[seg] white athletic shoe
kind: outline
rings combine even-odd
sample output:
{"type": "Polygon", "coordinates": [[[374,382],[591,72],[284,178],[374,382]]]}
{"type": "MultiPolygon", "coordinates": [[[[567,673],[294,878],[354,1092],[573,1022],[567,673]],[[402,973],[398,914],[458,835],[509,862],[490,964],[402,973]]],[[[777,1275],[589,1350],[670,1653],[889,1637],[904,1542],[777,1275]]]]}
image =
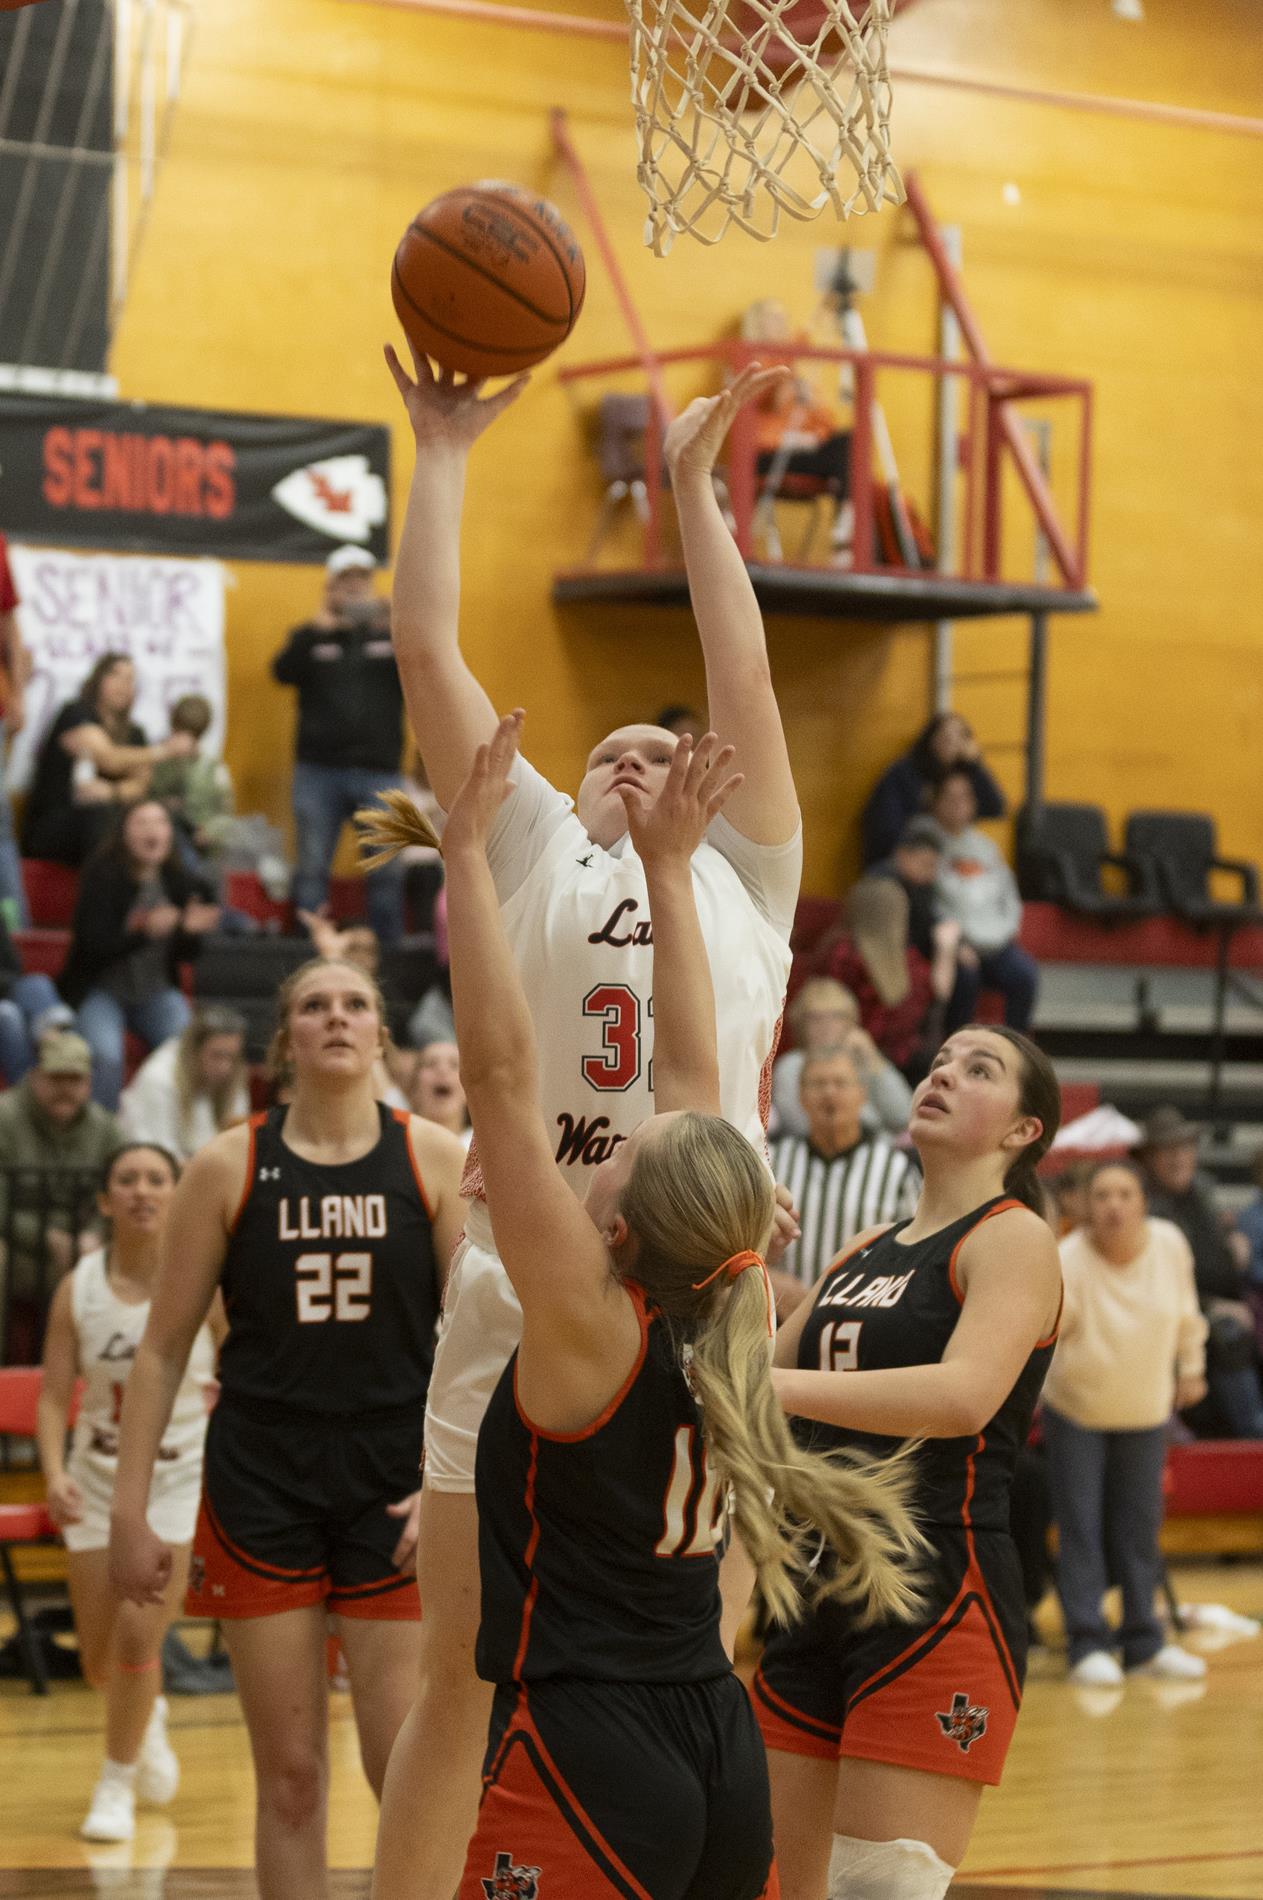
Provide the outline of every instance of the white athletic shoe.
{"type": "Polygon", "coordinates": [[[160,1695],[155,1702],[138,1757],[136,1780],[136,1795],[141,1802],[154,1806],[165,1806],[175,1797],[180,1781],[180,1765],[167,1737],[167,1700],[160,1695]]]}
{"type": "Polygon", "coordinates": [[[1139,1676],[1186,1682],[1198,1681],[1207,1675],[1207,1664],[1203,1658],[1195,1655],[1175,1644],[1168,1643],[1146,1662],[1129,1673],[1139,1676]]]}
{"type": "Polygon", "coordinates": [[[80,1829],[81,1836],[88,1841],[116,1843],[131,1841],[135,1832],[135,1796],[132,1784],[103,1773],[96,1786],[89,1811],[80,1829]]]}
{"type": "Polygon", "coordinates": [[[1097,1650],[1084,1655],[1069,1671],[1069,1680],[1078,1686],[1097,1687],[1114,1687],[1122,1684],[1124,1679],[1122,1668],[1112,1655],[1105,1651],[1097,1650]]]}

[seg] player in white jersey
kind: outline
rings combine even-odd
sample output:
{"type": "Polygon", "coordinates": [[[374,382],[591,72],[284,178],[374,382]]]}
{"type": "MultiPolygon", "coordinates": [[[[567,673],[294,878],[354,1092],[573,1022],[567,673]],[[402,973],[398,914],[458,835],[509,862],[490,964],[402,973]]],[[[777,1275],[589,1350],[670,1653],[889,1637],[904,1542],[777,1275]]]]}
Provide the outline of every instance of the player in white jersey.
{"type": "Polygon", "coordinates": [[[167,1150],[144,1143],[121,1148],[106,1166],[98,1204],[111,1232],[107,1245],[85,1256],[59,1286],[50,1310],[37,1431],[50,1511],[68,1551],[68,1578],[83,1671],[90,1684],[106,1689],[106,1758],[81,1832],[91,1840],[124,1841],[133,1835],[135,1800],[165,1806],[178,1786],[178,1763],[167,1739],[165,1698],[160,1697],[160,1652],[164,1636],[182,1601],[200,1493],[209,1399],[213,1386],[219,1314],[199,1332],[159,1454],[149,1498],[148,1523],[176,1552],[171,1581],[161,1604],[143,1608],[116,1600],[108,1584],[107,1551],[123,1391],[146,1323],[164,1223],[179,1167],[167,1150]],[[69,1456],[65,1433],[77,1381],[82,1383],[69,1456]]]}
{"type": "MultiPolygon", "coordinates": [[[[522,972],[541,1051],[541,1095],[561,1168],[582,1197],[593,1169],[652,1111],[652,951],[644,873],[628,843],[624,789],[648,802],[662,786],[674,752],[674,736],[655,726],[622,727],[594,749],[574,805],[523,762],[487,849],[508,932],[522,972]]],[[[706,669],[710,723],[736,750],[744,781],[695,857],[695,887],[715,985],[723,1106],[734,1123],[756,1137],[790,961],[788,945],[802,867],[799,814],[757,601],[713,492],[712,465],[735,412],[786,373],[750,368],[721,396],[696,401],[672,424],[665,443],[706,669]]],[[[472,1671],[479,1595],[473,1469],[477,1432],[488,1398],[518,1338],[520,1318],[479,1201],[475,1151],[466,1185],[475,1198],[453,1274],[427,1414],[425,1472],[418,1553],[423,1652],[419,1700],[400,1735],[387,1776],[373,1892],[378,1900],[450,1900],[474,1817],[489,1698],[472,1671]]],[[[440,806],[446,808],[497,725],[496,710],[461,655],[458,636],[460,525],[466,461],[472,443],[516,396],[524,378],[492,398],[415,358],[415,382],[391,352],[387,354],[417,439],[416,468],[396,570],[392,631],[413,730],[440,806]]]]}

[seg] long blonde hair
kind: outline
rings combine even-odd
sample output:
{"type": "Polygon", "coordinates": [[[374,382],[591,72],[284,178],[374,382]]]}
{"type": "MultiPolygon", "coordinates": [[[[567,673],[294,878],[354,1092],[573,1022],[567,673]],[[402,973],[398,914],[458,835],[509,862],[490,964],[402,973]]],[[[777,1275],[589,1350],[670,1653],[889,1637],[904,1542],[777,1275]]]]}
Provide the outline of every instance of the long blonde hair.
{"type": "Polygon", "coordinates": [[[235,1010],[214,1005],[199,1008],[179,1037],[174,1068],[179,1134],[182,1145],[187,1148],[190,1142],[190,1118],[194,1103],[201,1094],[209,1101],[217,1130],[222,1131],[231,1119],[246,1084],[247,1068],[244,1046],[248,1028],[245,1018],[235,1010]],[[205,1042],[223,1034],[241,1037],[242,1047],[228,1077],[211,1088],[203,1086],[198,1073],[198,1059],[205,1042]]]}
{"type": "Polygon", "coordinates": [[[736,1529],[754,1565],[763,1597],[780,1621],[794,1621],[802,1610],[801,1584],[808,1598],[829,1597],[858,1605],[868,1618],[904,1618],[915,1612],[920,1598],[910,1560],[925,1546],[907,1508],[913,1475],[907,1453],[880,1462],[850,1454],[818,1454],[800,1447],[790,1430],[771,1381],[770,1289],[763,1272],[751,1269],[701,1285],[721,1263],[747,1250],[763,1252],[775,1212],[772,1180],[749,1142],[721,1117],[686,1112],[663,1123],[639,1148],[622,1199],[622,1214],[639,1247],[631,1271],[678,1337],[686,1370],[699,1404],[714,1471],[731,1493],[736,1529]],[[836,1561],[812,1569],[815,1531],[831,1546],[836,1561]]]}
{"type": "Polygon", "coordinates": [[[877,994],[884,1004],[891,1007],[904,1001],[911,987],[907,964],[909,900],[902,886],[893,879],[869,876],[859,880],[845,897],[844,908],[846,926],[866,967],[877,994]]]}

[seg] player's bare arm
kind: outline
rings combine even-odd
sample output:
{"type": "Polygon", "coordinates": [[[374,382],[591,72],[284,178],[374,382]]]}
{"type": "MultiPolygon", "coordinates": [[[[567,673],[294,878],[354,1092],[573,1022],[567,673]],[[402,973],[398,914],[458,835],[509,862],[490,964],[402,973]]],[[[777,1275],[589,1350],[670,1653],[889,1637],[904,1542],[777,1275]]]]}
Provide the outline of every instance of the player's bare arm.
{"type": "Polygon", "coordinates": [[[773,687],[762,618],[748,573],[716,500],[712,479],[714,463],[736,413],[744,402],[757,399],[789,373],[783,368],[764,369],[752,364],[721,395],[696,399],[672,422],[663,445],[676,502],[693,607],[704,654],[710,721],[735,746],[746,782],[731,802],[726,814],[736,829],[756,843],[775,845],[789,841],[799,824],[799,810],[780,714],[773,687]]]}
{"type": "Polygon", "coordinates": [[[470,770],[478,745],[490,741],[498,723],[492,703],[468,666],[459,645],[461,519],[469,451],[482,432],[515,400],[527,381],[523,376],[491,396],[483,396],[481,383],[433,368],[425,356],[412,350],[413,375],[408,374],[392,346],[386,346],[386,360],[407,412],[416,443],[416,461],[394,573],[391,632],[411,726],[440,806],[448,809],[470,770]]]}
{"type": "Polygon", "coordinates": [[[886,1370],[835,1372],[778,1369],[773,1376],[783,1407],[790,1413],[841,1427],[895,1437],[957,1437],[981,1431],[1011,1391],[1034,1347],[1055,1332],[1060,1301],[1060,1268],[1055,1239],[1045,1222],[1026,1208],[1007,1211],[972,1232],[961,1251],[956,1273],[963,1295],[960,1317],[938,1364],[886,1370]]]}
{"type": "Polygon", "coordinates": [[[50,1308],[42,1357],[43,1374],[37,1409],[37,1441],[40,1464],[44,1476],[49,1513],[58,1528],[82,1517],[83,1501],[80,1489],[67,1472],[65,1454],[69,1412],[79,1367],[78,1346],[73,1314],[72,1276],[68,1274],[61,1281],[50,1308]]]}
{"type": "Polygon", "coordinates": [[[163,1257],[145,1330],[127,1382],[120,1424],[118,1463],[111,1517],[110,1563],[112,1584],[119,1595],[141,1602],[161,1602],[171,1570],[171,1553],[149,1529],[146,1514],[154,1463],[197,1332],[206,1319],[216,1293],[229,1232],[246,1187],[250,1140],[249,1128],[240,1125],[220,1135],[189,1162],[173,1197],[164,1243],[163,1257]]]}
{"type": "Polygon", "coordinates": [[[455,1135],[420,1116],[412,1115],[409,1124],[409,1140],[422,1183],[432,1222],[435,1265],[441,1294],[445,1291],[451,1258],[464,1226],[465,1204],[461,1197],[460,1186],[465,1160],[465,1148],[455,1135]]]}
{"type": "Polygon", "coordinates": [[[464,1087],[475,1132],[497,1250],[522,1305],[526,1339],[539,1332],[541,1352],[561,1363],[570,1357],[606,1352],[624,1336],[633,1346],[638,1327],[630,1301],[610,1276],[606,1249],[592,1222],[558,1172],[539,1100],[535,1033],[520,978],[507,941],[486,855],[486,839],[510,786],[507,777],[516,753],[523,716],[518,712],[501,721],[491,746],[479,746],[471,773],[453,803],[443,839],[453,1000],[464,1087]]]}
{"type": "Polygon", "coordinates": [[[710,733],[694,748],[687,736],[679,741],[663,788],[648,808],[631,788],[620,788],[632,842],[644,866],[653,926],[655,1018],[654,1096],[657,1113],[691,1109],[714,1115],[721,1112],[714,990],[709,960],[698,916],[691,864],[712,820],[739,792],[744,778],[730,770],[735,751],[710,733]]]}

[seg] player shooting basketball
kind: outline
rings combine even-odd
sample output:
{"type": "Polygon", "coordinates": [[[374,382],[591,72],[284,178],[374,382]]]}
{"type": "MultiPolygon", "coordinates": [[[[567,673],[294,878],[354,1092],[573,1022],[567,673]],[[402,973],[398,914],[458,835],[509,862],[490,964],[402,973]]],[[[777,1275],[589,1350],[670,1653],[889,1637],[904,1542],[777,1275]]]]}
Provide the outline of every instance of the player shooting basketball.
{"type": "MultiPolygon", "coordinates": [[[[515,794],[500,811],[488,842],[488,861],[540,1043],[540,1096],[563,1176],[582,1199],[593,1170],[652,1112],[652,939],[644,871],[628,841],[624,791],[647,804],[666,781],[674,737],[650,725],[616,730],[591,753],[575,806],[521,759],[514,767],[515,794]]],[[[693,858],[694,890],[714,984],[723,1113],[752,1139],[761,1140],[760,1106],[781,1013],[801,866],[801,823],[759,612],[747,572],[716,502],[710,471],[738,406],[771,388],[784,371],[750,367],[722,395],[693,402],[668,430],[665,446],[704,657],[711,724],[736,748],[744,779],[693,858]]],[[[420,1692],[392,1757],[385,1793],[374,1885],[375,1900],[451,1900],[474,1821],[490,1696],[472,1668],[479,1599],[473,1452],[491,1393],[520,1336],[520,1310],[495,1251],[474,1156],[465,1189],[472,1195],[466,1239],[458,1251],[427,1413],[418,1574],[424,1607],[420,1692]]],[[[416,465],[396,570],[392,633],[412,726],[438,800],[446,810],[498,723],[492,703],[461,655],[458,629],[460,530],[467,457],[475,441],[520,394],[524,378],[489,397],[414,355],[415,381],[390,349],[386,354],[417,439],[416,465]]],[[[736,1606],[744,1591],[730,1586],[725,1595],[736,1606]]]]}

